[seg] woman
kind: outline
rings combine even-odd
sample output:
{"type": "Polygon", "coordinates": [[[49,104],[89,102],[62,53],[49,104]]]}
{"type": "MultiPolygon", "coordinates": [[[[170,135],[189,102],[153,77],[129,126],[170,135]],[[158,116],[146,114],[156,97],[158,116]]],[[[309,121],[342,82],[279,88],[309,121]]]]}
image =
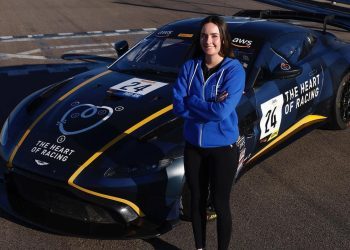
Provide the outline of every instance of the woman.
{"type": "Polygon", "coordinates": [[[209,183],[213,201],[213,205],[217,215],[218,249],[228,249],[231,236],[232,221],[230,210],[230,193],[238,162],[238,152],[235,144],[239,136],[237,115],[235,109],[243,93],[245,78],[245,72],[238,60],[230,58],[232,53],[230,37],[224,20],[217,16],[209,16],[202,21],[199,42],[201,50],[201,55],[186,62],[182,67],[173,89],[174,103],[174,113],[184,119],[184,135],[186,142],[184,156],[185,174],[191,193],[191,216],[196,249],[205,249],[206,237],[206,206],[209,183]]]}

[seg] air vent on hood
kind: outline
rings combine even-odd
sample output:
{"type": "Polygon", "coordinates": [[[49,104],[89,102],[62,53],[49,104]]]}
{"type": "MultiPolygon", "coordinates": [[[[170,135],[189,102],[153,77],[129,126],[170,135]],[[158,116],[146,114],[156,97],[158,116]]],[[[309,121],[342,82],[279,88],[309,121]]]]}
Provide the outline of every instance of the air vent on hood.
{"type": "Polygon", "coordinates": [[[27,109],[28,113],[32,113],[33,112],[42,104],[44,100],[49,98],[57,91],[61,88],[68,82],[74,78],[72,77],[67,79],[66,79],[63,81],[53,84],[49,86],[36,98],[27,106],[27,109]]]}

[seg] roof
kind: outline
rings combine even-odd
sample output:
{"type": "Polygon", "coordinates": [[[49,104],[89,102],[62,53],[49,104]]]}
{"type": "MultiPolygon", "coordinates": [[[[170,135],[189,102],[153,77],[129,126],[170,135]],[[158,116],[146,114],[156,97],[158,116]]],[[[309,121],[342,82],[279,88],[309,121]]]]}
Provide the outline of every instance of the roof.
{"type": "MultiPolygon", "coordinates": [[[[274,38],[286,33],[295,32],[305,32],[309,29],[289,23],[270,20],[240,17],[225,16],[224,19],[228,25],[230,29],[235,33],[244,34],[260,39],[265,40],[273,40],[274,38]]],[[[159,30],[168,30],[170,29],[175,31],[175,33],[188,33],[195,34],[199,32],[200,23],[203,18],[191,18],[177,21],[170,23],[160,28],[159,30]]]]}

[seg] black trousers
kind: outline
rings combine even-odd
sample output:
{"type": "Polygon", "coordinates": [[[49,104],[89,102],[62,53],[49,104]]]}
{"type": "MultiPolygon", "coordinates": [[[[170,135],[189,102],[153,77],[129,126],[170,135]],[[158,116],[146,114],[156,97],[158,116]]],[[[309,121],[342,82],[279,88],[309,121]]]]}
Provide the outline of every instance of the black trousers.
{"type": "Polygon", "coordinates": [[[191,210],[192,224],[196,248],[204,248],[206,240],[206,212],[208,192],[209,186],[212,197],[213,204],[217,217],[218,249],[228,249],[231,236],[232,226],[232,221],[230,209],[230,194],[238,163],[238,152],[236,144],[228,146],[212,148],[202,148],[186,143],[185,148],[184,156],[185,176],[191,192],[191,210]]]}

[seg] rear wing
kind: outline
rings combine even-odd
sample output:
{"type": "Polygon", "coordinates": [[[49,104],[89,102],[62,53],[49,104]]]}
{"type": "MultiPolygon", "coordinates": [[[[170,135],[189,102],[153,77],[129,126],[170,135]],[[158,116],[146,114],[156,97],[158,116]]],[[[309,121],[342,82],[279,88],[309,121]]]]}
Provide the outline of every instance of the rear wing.
{"type": "Polygon", "coordinates": [[[319,13],[305,12],[296,11],[274,10],[242,10],[232,16],[237,17],[246,17],[266,19],[280,19],[297,20],[314,22],[319,23],[323,23],[323,32],[326,32],[327,25],[329,25],[340,28],[345,30],[350,31],[350,17],[341,16],[333,15],[328,15],[319,13]]]}

